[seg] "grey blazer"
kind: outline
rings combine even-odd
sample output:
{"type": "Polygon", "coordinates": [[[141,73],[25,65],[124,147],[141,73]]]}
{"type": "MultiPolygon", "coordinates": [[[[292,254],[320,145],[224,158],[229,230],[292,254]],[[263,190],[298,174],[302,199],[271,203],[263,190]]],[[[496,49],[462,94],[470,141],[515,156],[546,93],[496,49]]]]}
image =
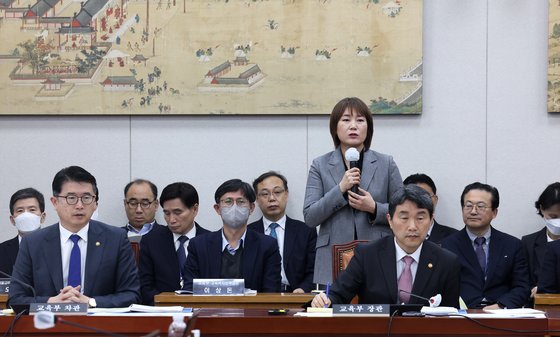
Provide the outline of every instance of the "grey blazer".
{"type": "Polygon", "coordinates": [[[398,188],[402,187],[402,179],[397,166],[392,157],[372,150],[365,151],[364,155],[360,187],[366,190],[370,193],[377,204],[376,214],[370,214],[353,209],[340,191],[338,185],[345,173],[342,154],[339,147],[335,150],[315,159],[311,165],[308,177],[303,211],[306,224],[311,227],[320,226],[316,247],[316,254],[314,278],[315,283],[325,284],[332,281],[332,245],[350,242],[354,239],[354,227],[359,240],[374,240],[392,234],[387,222],[388,204],[389,198],[398,188]]]}

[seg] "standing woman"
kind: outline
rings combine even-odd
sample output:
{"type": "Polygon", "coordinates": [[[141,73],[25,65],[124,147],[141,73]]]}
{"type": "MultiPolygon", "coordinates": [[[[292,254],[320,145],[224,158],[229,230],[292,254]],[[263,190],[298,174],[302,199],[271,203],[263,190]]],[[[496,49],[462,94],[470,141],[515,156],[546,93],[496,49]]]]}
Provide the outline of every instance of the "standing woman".
{"type": "Polygon", "coordinates": [[[320,226],[316,247],[314,282],[324,285],[332,281],[332,245],[346,243],[356,239],[361,240],[375,240],[392,233],[387,223],[388,203],[391,195],[402,186],[402,179],[396,164],[391,156],[370,150],[373,133],[373,120],[367,105],[358,98],[352,97],[343,99],[335,105],[330,117],[330,132],[336,149],[315,159],[311,165],[308,177],[303,211],[306,224],[311,227],[320,226]],[[358,150],[361,155],[356,167],[350,169],[350,164],[345,158],[346,151],[352,147],[358,150]],[[359,185],[357,194],[351,191],[354,185],[359,185]]]}

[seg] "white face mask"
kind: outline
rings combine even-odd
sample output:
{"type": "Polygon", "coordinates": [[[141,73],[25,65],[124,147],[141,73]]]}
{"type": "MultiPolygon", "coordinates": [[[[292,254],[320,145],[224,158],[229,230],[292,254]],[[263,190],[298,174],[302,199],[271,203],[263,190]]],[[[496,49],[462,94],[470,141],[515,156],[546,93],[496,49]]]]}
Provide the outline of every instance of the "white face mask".
{"type": "Polygon", "coordinates": [[[233,229],[238,229],[248,222],[249,217],[250,213],[248,207],[240,207],[236,204],[229,207],[221,207],[221,216],[224,224],[233,229]]]}
{"type": "Polygon", "coordinates": [[[545,224],[548,230],[549,230],[551,234],[558,236],[560,235],[560,220],[559,218],[555,219],[547,219],[543,218],[545,224]]]}
{"type": "Polygon", "coordinates": [[[22,213],[14,218],[16,228],[23,233],[28,233],[36,230],[40,228],[41,222],[41,217],[35,214],[26,211],[26,212],[22,213]]]}

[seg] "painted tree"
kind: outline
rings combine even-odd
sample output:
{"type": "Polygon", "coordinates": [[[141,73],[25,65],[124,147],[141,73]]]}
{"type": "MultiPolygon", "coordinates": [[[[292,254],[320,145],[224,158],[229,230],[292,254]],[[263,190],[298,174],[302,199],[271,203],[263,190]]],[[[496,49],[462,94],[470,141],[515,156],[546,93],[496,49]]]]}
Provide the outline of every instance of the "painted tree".
{"type": "Polygon", "coordinates": [[[38,48],[38,42],[36,41],[28,40],[17,45],[22,48],[21,56],[22,66],[24,66],[28,63],[31,68],[33,75],[37,74],[40,69],[48,63],[46,56],[51,52],[45,48],[38,48]]]}

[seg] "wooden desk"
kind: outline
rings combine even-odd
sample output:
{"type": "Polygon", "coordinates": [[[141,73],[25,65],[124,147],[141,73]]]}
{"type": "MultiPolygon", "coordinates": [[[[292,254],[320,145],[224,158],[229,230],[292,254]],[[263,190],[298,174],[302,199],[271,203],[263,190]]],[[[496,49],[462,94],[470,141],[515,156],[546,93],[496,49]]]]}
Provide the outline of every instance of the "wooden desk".
{"type": "Polygon", "coordinates": [[[540,310],[544,310],[554,308],[560,308],[560,294],[535,294],[534,303],[534,308],[540,310]]]}
{"type": "Polygon", "coordinates": [[[8,295],[6,294],[0,294],[0,309],[4,309],[6,308],[7,298],[8,300],[8,295]]]}
{"type": "Polygon", "coordinates": [[[309,294],[277,293],[260,293],[256,295],[248,296],[196,296],[188,294],[186,295],[178,295],[172,292],[167,292],[156,295],[154,299],[156,306],[168,306],[181,305],[185,307],[202,308],[235,308],[258,309],[302,308],[302,305],[312,300],[315,295],[309,294]]]}
{"type": "MultiPolygon", "coordinates": [[[[195,329],[200,329],[203,336],[219,337],[224,336],[255,336],[262,337],[301,336],[311,337],[338,336],[387,336],[390,318],[386,317],[324,317],[310,318],[292,316],[296,310],[291,310],[287,316],[269,316],[266,310],[258,309],[201,309],[195,325],[195,329]]],[[[434,317],[395,317],[391,323],[391,336],[414,336],[418,337],[433,336],[544,336],[544,332],[535,332],[520,334],[489,329],[462,318],[434,317]]],[[[171,321],[171,317],[126,317],[66,316],[65,320],[129,336],[141,336],[158,329],[164,336],[171,321]]],[[[14,336],[93,336],[97,334],[59,323],[54,328],[46,330],[36,330],[33,326],[33,316],[24,316],[14,326],[14,336]]],[[[544,331],[548,328],[548,319],[478,319],[486,325],[497,328],[544,331]]],[[[14,317],[0,316],[0,332],[6,332],[14,317]]]]}

